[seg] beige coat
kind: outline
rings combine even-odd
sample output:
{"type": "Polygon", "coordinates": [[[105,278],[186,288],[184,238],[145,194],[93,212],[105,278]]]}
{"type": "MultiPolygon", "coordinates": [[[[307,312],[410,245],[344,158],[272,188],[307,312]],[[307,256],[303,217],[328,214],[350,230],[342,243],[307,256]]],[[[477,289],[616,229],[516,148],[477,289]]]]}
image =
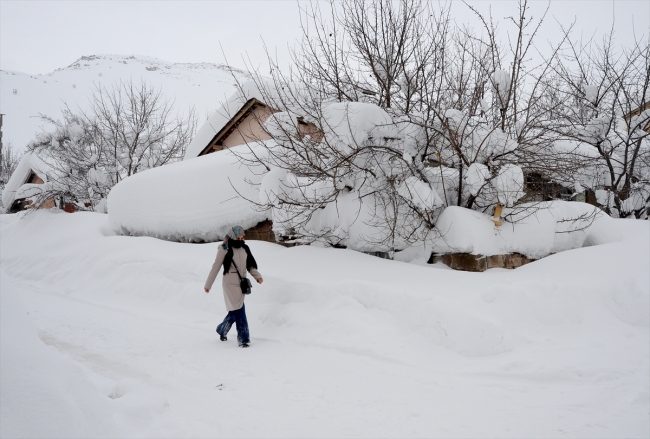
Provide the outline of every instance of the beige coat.
{"type": "MultiPolygon", "coordinates": [[[[229,272],[224,275],[222,283],[225,303],[228,311],[232,311],[241,309],[244,303],[244,295],[241,291],[240,284],[240,279],[235,268],[236,263],[242,278],[246,277],[246,262],[247,256],[246,251],[242,248],[233,248],[233,255],[234,264],[231,264],[229,272]]],[[[209,274],[205,284],[206,290],[211,288],[218,274],[222,267],[227,251],[223,249],[222,245],[219,245],[215,261],[209,274]]],[[[256,280],[263,277],[255,268],[251,268],[249,271],[256,280]]]]}

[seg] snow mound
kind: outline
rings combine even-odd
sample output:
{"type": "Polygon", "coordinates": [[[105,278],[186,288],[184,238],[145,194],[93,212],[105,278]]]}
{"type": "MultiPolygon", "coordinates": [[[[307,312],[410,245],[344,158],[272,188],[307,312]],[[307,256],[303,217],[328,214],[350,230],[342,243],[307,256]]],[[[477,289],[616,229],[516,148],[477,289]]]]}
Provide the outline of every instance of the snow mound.
{"type": "Polygon", "coordinates": [[[618,238],[608,225],[611,218],[595,207],[585,203],[575,202],[554,201],[527,205],[521,205],[516,209],[505,209],[503,213],[511,222],[504,222],[502,226],[496,227],[488,215],[462,207],[452,206],[445,209],[438,220],[437,227],[442,237],[433,244],[433,252],[442,254],[459,252],[484,255],[488,256],[501,254],[520,253],[530,258],[536,259],[561,251],[578,248],[583,246],[613,242],[618,238]]]}
{"type": "Polygon", "coordinates": [[[263,169],[250,168],[240,163],[237,155],[245,156],[253,153],[259,156],[265,153],[260,143],[240,146],[189,161],[180,162],[148,170],[134,175],[118,183],[109,194],[108,203],[110,223],[115,232],[123,235],[150,236],[174,241],[191,242],[207,242],[221,240],[231,226],[239,225],[247,229],[269,218],[269,213],[260,211],[248,200],[257,201],[259,196],[258,186],[263,169]]]}

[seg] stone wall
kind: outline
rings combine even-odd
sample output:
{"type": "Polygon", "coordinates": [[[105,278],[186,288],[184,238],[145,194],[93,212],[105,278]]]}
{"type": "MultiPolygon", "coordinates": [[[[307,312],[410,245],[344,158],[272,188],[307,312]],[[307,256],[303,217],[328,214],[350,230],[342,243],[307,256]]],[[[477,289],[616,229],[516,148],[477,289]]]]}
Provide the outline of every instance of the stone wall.
{"type": "Polygon", "coordinates": [[[518,253],[513,253],[509,254],[488,256],[465,253],[455,253],[451,254],[437,255],[432,254],[428,262],[430,264],[438,262],[442,262],[446,265],[455,270],[475,272],[482,272],[490,268],[499,268],[514,269],[534,261],[535,260],[518,253]]]}
{"type": "Polygon", "coordinates": [[[272,229],[272,221],[268,220],[256,224],[257,225],[245,231],[245,240],[256,240],[265,241],[269,242],[276,243],[275,235],[272,229]]]}

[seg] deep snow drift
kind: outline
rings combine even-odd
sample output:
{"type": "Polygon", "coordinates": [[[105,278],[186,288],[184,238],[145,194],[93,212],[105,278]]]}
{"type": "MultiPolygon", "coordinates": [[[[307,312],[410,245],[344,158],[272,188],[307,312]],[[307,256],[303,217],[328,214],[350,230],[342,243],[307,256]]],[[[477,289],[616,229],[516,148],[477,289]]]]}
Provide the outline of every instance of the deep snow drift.
{"type": "Polygon", "coordinates": [[[182,244],[145,237],[114,236],[105,214],[40,212],[1,216],[2,315],[1,436],[279,437],[372,437],[647,437],[650,433],[649,224],[643,221],[611,220],[608,232],[623,241],[561,252],[513,271],[495,269],[482,273],[455,272],[439,265],[388,261],[348,250],[307,247],[284,248],[267,242],[249,242],[265,279],[246,300],[253,346],[245,351],[232,342],[220,342],[214,330],[226,311],[219,288],[207,295],[201,290],[218,244],[182,244]]]}

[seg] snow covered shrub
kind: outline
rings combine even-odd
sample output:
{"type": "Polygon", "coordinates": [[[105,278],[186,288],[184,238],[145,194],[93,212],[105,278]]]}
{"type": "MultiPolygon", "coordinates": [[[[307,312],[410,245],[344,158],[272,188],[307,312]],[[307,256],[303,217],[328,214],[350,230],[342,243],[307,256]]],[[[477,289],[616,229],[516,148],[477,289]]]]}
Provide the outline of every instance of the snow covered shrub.
{"type": "MultiPolygon", "coordinates": [[[[31,207],[39,207],[48,200],[54,199],[59,207],[63,208],[64,204],[70,204],[81,210],[94,209],[98,207],[100,211],[105,211],[105,198],[113,184],[104,166],[105,162],[104,151],[100,142],[98,142],[94,127],[88,120],[65,109],[63,113],[63,121],[50,120],[55,129],[41,132],[28,146],[30,153],[45,164],[46,181],[39,189],[39,195],[31,202],[31,207]]],[[[16,194],[15,198],[21,198],[20,194],[16,194]]]]}
{"type": "MultiPolygon", "coordinates": [[[[332,9],[332,21],[326,20],[317,7],[313,11],[313,20],[305,25],[304,42],[294,52],[295,67],[288,77],[270,59],[272,79],[263,78],[251,68],[254,87],[246,83],[239,88],[243,96],[254,88],[256,97],[278,111],[265,122],[265,129],[273,139],[263,160],[245,159],[250,164],[263,163],[269,171],[261,183],[260,208],[273,210],[275,234],[311,242],[315,240],[371,251],[393,251],[440,235],[435,221],[447,206],[460,206],[492,215],[497,206],[512,207],[525,201],[524,173],[531,170],[547,172],[551,165],[555,176],[566,177],[574,170],[558,165],[558,153],[552,147],[559,134],[543,123],[546,110],[538,103],[552,86],[542,80],[549,65],[534,68],[525,64],[539,22],[530,19],[525,2],[520,4],[514,24],[518,37],[509,48],[497,45],[496,28],[486,26],[487,40],[453,24],[447,8],[437,10],[431,3],[408,0],[397,3],[387,0],[346,0],[341,8],[332,9]],[[308,123],[318,128],[318,136],[300,134],[300,125],[308,123]]],[[[546,208],[544,204],[527,203],[526,210],[546,208]]]]}
{"type": "Polygon", "coordinates": [[[571,55],[555,62],[554,66],[557,76],[552,79],[557,90],[546,103],[548,112],[552,117],[553,127],[563,140],[555,144],[556,148],[564,152],[568,159],[576,163],[574,177],[566,182],[595,192],[599,205],[612,216],[647,219],[650,214],[650,42],[637,41],[634,46],[620,50],[615,47],[613,35],[609,35],[602,43],[583,46],[567,38],[571,55]]]}

